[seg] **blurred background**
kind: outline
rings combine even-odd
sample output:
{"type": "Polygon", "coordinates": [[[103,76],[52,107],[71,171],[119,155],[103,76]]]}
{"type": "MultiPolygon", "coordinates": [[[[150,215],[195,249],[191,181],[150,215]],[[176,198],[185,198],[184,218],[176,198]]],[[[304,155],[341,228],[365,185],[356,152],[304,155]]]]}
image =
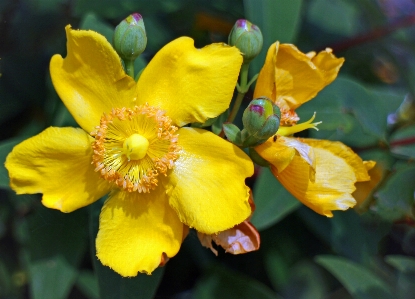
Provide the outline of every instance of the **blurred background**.
{"type": "MultiPolygon", "coordinates": [[[[415,298],[415,233],[414,210],[415,176],[415,1],[406,0],[120,0],[1,0],[0,6],[0,298],[20,299],[168,298],[184,299],[215,298],[335,299],[358,298],[415,298]],[[142,68],[162,46],[177,37],[185,35],[194,38],[197,48],[215,42],[225,42],[236,19],[245,18],[260,27],[264,36],[264,45],[261,55],[253,61],[250,71],[252,76],[260,70],[268,47],[274,42],[293,43],[303,52],[318,51],[331,47],[337,57],[345,57],[346,61],[335,81],[296,112],[306,121],[316,110],[320,131],[307,132],[305,137],[343,141],[365,159],[377,161],[377,167],[370,173],[375,182],[362,195],[365,199],[353,210],[337,213],[330,219],[319,215],[303,206],[281,187],[267,169],[258,169],[248,183],[253,189],[257,208],[251,221],[261,233],[261,247],[259,251],[234,257],[220,249],[218,258],[200,244],[195,233],[191,232],[184,242],[179,253],[151,276],[141,275],[135,278],[124,279],[96,261],[94,243],[102,200],[68,215],[44,208],[40,202],[40,195],[16,195],[9,187],[8,175],[3,165],[6,156],[17,143],[51,126],[77,126],[53,89],[48,69],[52,54],[66,55],[65,25],[98,31],[111,41],[114,27],[133,11],[143,15],[148,38],[147,48],[136,64],[136,69],[142,68]]],[[[245,106],[252,98],[252,91],[245,96],[245,106]]]]}

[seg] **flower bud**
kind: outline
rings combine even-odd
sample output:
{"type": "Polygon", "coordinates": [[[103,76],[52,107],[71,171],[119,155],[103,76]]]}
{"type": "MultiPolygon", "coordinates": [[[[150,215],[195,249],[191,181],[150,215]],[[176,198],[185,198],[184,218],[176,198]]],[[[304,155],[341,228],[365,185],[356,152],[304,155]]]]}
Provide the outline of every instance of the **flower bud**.
{"type": "Polygon", "coordinates": [[[138,13],[134,13],[123,20],[115,29],[113,41],[114,47],[117,52],[123,60],[134,60],[145,50],[147,43],[147,38],[144,24],[142,16],[138,13]]]}
{"type": "Polygon", "coordinates": [[[244,19],[240,19],[236,21],[236,22],[229,35],[228,41],[228,45],[235,46],[243,53],[244,63],[248,63],[257,56],[260,52],[262,48],[263,43],[263,39],[262,34],[259,28],[255,25],[244,19]]]}
{"type": "Polygon", "coordinates": [[[279,107],[276,105],[269,99],[265,97],[263,97],[252,100],[248,107],[244,111],[242,120],[245,129],[251,137],[253,137],[259,141],[266,140],[277,132],[279,128],[281,115],[279,107]]]}

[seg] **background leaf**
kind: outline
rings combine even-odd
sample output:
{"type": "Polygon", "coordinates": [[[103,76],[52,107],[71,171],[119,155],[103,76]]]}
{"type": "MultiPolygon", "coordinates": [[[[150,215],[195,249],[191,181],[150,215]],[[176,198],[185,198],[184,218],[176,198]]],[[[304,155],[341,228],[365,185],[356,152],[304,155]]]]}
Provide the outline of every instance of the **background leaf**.
{"type": "Polygon", "coordinates": [[[273,225],[298,208],[302,204],[296,199],[281,185],[268,168],[263,168],[261,173],[258,176],[253,192],[256,209],[252,217],[251,221],[258,230],[263,230],[273,225]]]}
{"type": "Polygon", "coordinates": [[[246,17],[250,22],[260,27],[264,41],[262,51],[258,56],[251,64],[251,71],[253,75],[259,72],[264,62],[267,51],[271,44],[277,41],[284,43],[293,43],[295,40],[299,29],[302,3],[302,0],[280,0],[276,1],[272,0],[263,0],[259,1],[255,0],[243,0],[246,17]]]}
{"type": "Polygon", "coordinates": [[[326,255],[322,255],[315,258],[316,262],[325,268],[338,279],[352,296],[357,299],[369,299],[382,298],[386,299],[390,298],[394,298],[392,290],[387,284],[387,283],[364,267],[341,257],[326,255]]]}

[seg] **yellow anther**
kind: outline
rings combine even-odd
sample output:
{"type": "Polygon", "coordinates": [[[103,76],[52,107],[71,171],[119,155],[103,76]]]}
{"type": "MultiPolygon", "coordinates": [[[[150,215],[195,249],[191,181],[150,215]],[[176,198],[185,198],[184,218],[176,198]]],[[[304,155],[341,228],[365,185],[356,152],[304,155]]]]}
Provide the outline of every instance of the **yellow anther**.
{"type": "Polygon", "coordinates": [[[128,159],[128,161],[133,160],[139,160],[145,157],[146,154],[149,146],[149,142],[146,138],[139,134],[132,134],[130,137],[126,138],[123,144],[123,154],[125,154],[128,159]]]}

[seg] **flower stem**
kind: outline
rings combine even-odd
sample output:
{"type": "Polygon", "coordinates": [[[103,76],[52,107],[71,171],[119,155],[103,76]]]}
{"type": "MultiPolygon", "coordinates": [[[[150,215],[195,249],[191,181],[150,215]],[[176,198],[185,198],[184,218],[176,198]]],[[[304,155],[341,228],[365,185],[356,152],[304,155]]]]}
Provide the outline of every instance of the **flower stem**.
{"type": "Polygon", "coordinates": [[[134,60],[124,60],[125,67],[126,69],[126,73],[131,77],[134,79],[134,60]]]}
{"type": "Polygon", "coordinates": [[[238,89],[238,93],[230,114],[226,121],[227,122],[232,123],[234,120],[238,112],[241,105],[243,99],[249,88],[248,81],[248,77],[249,63],[242,65],[240,75],[240,83],[237,89],[238,89]]]}

